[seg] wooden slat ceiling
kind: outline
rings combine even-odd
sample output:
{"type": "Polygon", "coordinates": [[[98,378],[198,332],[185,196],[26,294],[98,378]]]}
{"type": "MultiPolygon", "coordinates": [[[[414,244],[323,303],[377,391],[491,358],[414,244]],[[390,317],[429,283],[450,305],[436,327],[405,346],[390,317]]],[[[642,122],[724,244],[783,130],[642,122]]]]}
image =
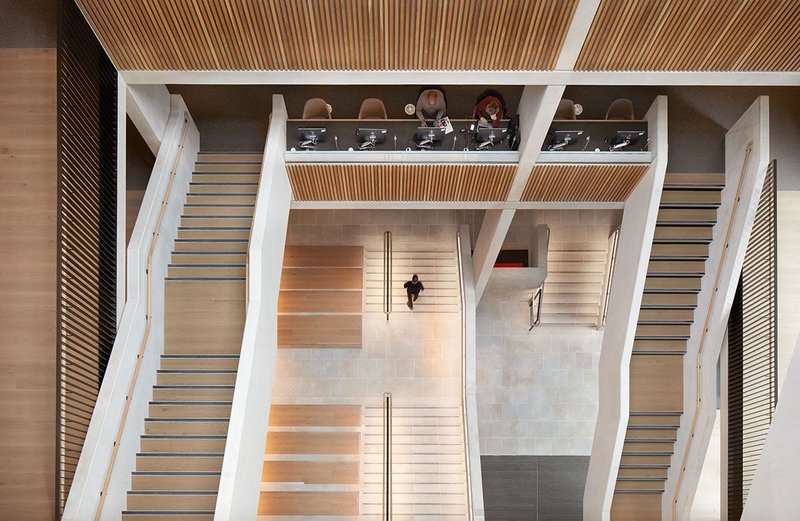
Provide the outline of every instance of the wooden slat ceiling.
{"type": "Polygon", "coordinates": [[[575,70],[620,71],[800,71],[800,0],[602,0],[576,65],[575,70]]]}
{"type": "Polygon", "coordinates": [[[575,164],[561,164],[559,165],[536,165],[528,181],[521,200],[526,201],[559,202],[624,202],[650,167],[646,164],[609,164],[597,165],[575,164]]]}
{"type": "Polygon", "coordinates": [[[287,167],[295,201],[501,201],[506,199],[517,165],[439,164],[289,164],[287,167]]]}
{"type": "Polygon", "coordinates": [[[119,70],[546,70],[553,69],[577,5],[578,0],[516,1],[489,2],[482,0],[211,0],[127,0],[122,3],[110,0],[78,0],[119,70]]]}

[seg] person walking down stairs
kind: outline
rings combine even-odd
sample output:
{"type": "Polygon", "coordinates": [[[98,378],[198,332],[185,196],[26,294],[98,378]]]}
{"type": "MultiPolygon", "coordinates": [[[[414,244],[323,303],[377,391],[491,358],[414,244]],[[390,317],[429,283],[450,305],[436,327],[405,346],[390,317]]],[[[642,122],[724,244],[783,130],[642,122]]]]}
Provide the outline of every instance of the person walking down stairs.
{"type": "Polygon", "coordinates": [[[424,290],[423,283],[419,282],[419,278],[417,274],[414,274],[411,280],[406,282],[404,285],[404,287],[407,291],[408,298],[407,303],[408,308],[413,310],[413,304],[417,299],[419,295],[420,291],[424,290]]]}

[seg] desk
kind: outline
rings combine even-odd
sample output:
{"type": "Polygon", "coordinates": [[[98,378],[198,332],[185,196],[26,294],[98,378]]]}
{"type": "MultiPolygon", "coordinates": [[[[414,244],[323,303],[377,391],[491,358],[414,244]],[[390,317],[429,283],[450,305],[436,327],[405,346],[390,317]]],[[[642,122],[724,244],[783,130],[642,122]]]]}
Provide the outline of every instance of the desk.
{"type": "MultiPolygon", "coordinates": [[[[336,137],[338,137],[338,152],[346,152],[352,147],[351,160],[358,162],[368,161],[367,156],[359,160],[356,155],[367,154],[403,152],[407,149],[420,154],[419,161],[425,161],[423,154],[450,152],[456,151],[464,154],[464,148],[469,148],[470,153],[477,154],[500,152],[512,152],[504,138],[489,151],[476,151],[477,144],[468,129],[475,120],[451,120],[454,130],[445,136],[442,142],[435,145],[431,151],[417,151],[414,134],[419,126],[419,120],[415,118],[396,120],[360,120],[356,119],[316,120],[304,120],[290,119],[287,123],[287,150],[293,152],[286,158],[292,157],[296,159],[301,154],[312,156],[326,152],[337,152],[336,137]],[[356,134],[357,128],[387,129],[386,142],[375,146],[372,151],[358,151],[360,143],[356,134]],[[302,127],[313,128],[326,128],[326,140],[319,143],[316,151],[306,151],[299,148],[299,139],[297,129],[302,127]]],[[[505,128],[509,120],[503,120],[499,128],[505,128]]]]}
{"type": "MultiPolygon", "coordinates": [[[[641,120],[632,121],[610,120],[555,120],[551,122],[550,131],[576,131],[580,130],[584,131],[576,140],[560,152],[578,152],[583,151],[592,152],[598,149],[605,152],[609,150],[611,139],[616,135],[617,131],[641,131],[646,132],[636,144],[628,146],[621,151],[613,152],[617,154],[621,154],[646,150],[648,122],[641,120]],[[590,138],[587,146],[586,137],[590,138]]],[[[547,151],[550,144],[552,136],[547,136],[540,150],[547,151]]]]}

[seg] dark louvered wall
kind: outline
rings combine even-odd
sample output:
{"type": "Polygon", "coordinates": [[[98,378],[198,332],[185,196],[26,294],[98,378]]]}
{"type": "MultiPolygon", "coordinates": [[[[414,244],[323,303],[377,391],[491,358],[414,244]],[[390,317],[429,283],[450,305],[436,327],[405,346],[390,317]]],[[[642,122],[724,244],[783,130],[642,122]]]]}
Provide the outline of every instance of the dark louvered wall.
{"type": "Polygon", "coordinates": [[[768,168],[754,224],[749,241],[739,285],[729,319],[728,390],[728,520],[740,519],[772,419],[777,397],[777,227],[776,166],[774,160],[768,168]]]}
{"type": "Polygon", "coordinates": [[[61,511],[67,497],[116,332],[116,149],[117,129],[116,98],[117,80],[116,71],[73,0],[61,0],[60,7],[58,54],[58,168],[59,182],[58,205],[58,446],[57,500],[61,511]]]}

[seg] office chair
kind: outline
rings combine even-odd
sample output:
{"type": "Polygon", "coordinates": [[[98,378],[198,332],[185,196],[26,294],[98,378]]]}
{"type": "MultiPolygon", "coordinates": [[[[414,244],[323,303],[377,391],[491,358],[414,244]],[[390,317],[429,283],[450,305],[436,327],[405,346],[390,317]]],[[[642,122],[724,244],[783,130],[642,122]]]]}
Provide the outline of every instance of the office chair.
{"type": "Polygon", "coordinates": [[[615,100],[610,104],[605,117],[606,120],[634,120],[634,113],[632,101],[624,98],[615,100]]]}
{"type": "Polygon", "coordinates": [[[554,117],[554,120],[575,120],[576,118],[575,105],[573,101],[565,98],[560,100],[559,104],[554,117]]]}
{"type": "Polygon", "coordinates": [[[387,114],[384,103],[378,98],[367,98],[362,102],[358,117],[359,120],[368,119],[387,119],[387,114]]]}
{"type": "Polygon", "coordinates": [[[331,114],[330,107],[322,98],[312,98],[307,100],[304,106],[303,115],[302,119],[331,119],[331,114]]]}

